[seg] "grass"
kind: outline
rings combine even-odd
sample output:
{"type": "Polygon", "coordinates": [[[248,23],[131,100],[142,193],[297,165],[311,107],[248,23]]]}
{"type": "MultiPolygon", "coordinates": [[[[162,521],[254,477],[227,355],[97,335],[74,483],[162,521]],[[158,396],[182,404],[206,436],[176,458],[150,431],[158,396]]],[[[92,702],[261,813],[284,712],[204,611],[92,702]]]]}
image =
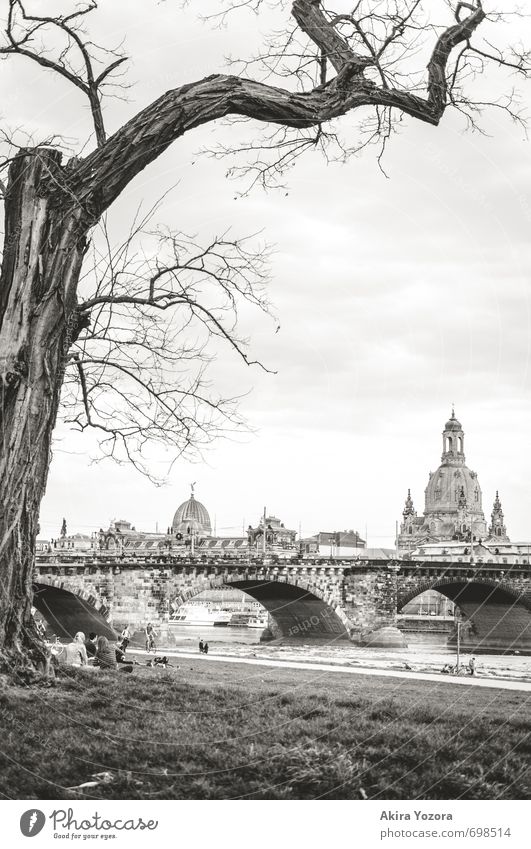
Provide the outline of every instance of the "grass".
{"type": "Polygon", "coordinates": [[[219,663],[200,658],[193,661],[181,659],[179,670],[136,668],[134,675],[71,671],[53,687],[5,687],[0,697],[0,726],[2,730],[0,792],[7,798],[222,799],[233,798],[284,799],[324,798],[329,799],[529,799],[530,730],[528,697],[523,693],[357,675],[219,663]],[[108,773],[97,786],[69,791],[98,773],[108,773]]]}

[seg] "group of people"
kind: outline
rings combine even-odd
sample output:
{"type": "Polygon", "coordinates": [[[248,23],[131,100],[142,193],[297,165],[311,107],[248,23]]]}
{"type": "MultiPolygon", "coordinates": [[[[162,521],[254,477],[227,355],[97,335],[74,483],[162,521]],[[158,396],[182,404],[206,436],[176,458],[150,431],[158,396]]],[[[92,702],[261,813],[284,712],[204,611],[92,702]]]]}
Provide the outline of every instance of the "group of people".
{"type": "Polygon", "coordinates": [[[476,676],[476,660],[473,655],[466,666],[465,665],[458,667],[448,663],[444,665],[441,671],[444,674],[459,674],[460,671],[463,670],[472,676],[476,676]]]}
{"type": "Polygon", "coordinates": [[[87,639],[82,631],[78,631],[72,641],[64,646],[59,655],[52,647],[52,653],[56,655],[59,663],[71,666],[91,666],[114,671],[121,664],[124,671],[131,671],[135,661],[128,661],[125,655],[123,642],[114,648],[106,636],[99,636],[94,632],[90,632],[87,639]]]}
{"type": "MultiPolygon", "coordinates": [[[[87,639],[82,631],[76,633],[72,641],[64,646],[57,642],[52,648],[52,654],[55,663],[78,667],[83,666],[97,667],[107,670],[118,670],[126,672],[132,672],[133,666],[139,663],[135,660],[129,660],[126,656],[126,651],[131,641],[131,632],[127,624],[120,634],[120,641],[114,645],[104,636],[99,636],[94,632],[90,632],[87,639]]],[[[146,625],[146,651],[157,651],[155,642],[156,632],[151,622],[146,625]]],[[[148,667],[160,667],[165,668],[172,665],[166,656],[156,656],[147,662],[148,667]]],[[[208,643],[200,650],[208,652],[208,643]]]]}
{"type": "Polygon", "coordinates": [[[208,642],[204,641],[200,638],[199,641],[199,652],[204,654],[208,654],[209,648],[208,642]]]}

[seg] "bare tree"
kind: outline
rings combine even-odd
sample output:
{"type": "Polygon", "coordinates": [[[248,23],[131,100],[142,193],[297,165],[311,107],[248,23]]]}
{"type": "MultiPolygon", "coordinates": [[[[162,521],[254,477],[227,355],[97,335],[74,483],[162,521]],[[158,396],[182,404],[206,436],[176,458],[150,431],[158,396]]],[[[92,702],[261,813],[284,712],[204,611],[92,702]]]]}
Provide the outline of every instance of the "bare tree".
{"type": "Polygon", "coordinates": [[[81,431],[91,428],[98,434],[102,456],[129,463],[153,480],[161,480],[151,469],[145,453],[156,442],[170,448],[173,458],[197,454],[204,444],[245,424],[238,412],[238,398],[224,398],[211,390],[207,369],[219,346],[225,344],[246,364],[267,368],[247,355],[248,340],[238,336],[238,312],[243,303],[270,315],[266,292],[269,251],[268,246],[257,247],[255,236],[234,241],[225,233],[203,246],[189,236],[161,227],[148,229],[153,211],[136,223],[123,244],[113,248],[104,221],[101,239],[93,239],[87,273],[82,275],[78,292],[78,318],[85,327],[67,353],[61,407],[64,420],[81,431]]]}
{"type": "MultiPolygon", "coordinates": [[[[202,393],[200,381],[180,392],[168,393],[160,373],[175,347],[169,340],[185,313],[238,347],[232,328],[228,330],[220,315],[236,296],[257,297],[246,288],[254,261],[241,243],[218,239],[202,250],[170,232],[162,236],[162,261],[155,256],[142,270],[129,267],[126,274],[107,273],[91,295],[80,295],[80,280],[93,229],[130,181],[189,130],[219,119],[251,120],[270,127],[269,137],[250,141],[250,167],[261,182],[284,170],[304,149],[337,141],[337,119],[360,109],[364,122],[360,138],[338,142],[347,152],[374,138],[385,144],[395,121],[405,114],[436,127],[449,106],[462,110],[473,121],[481,104],[473,100],[474,79],[488,62],[527,75],[529,56],[474,39],[487,23],[495,35],[502,16],[486,14],[479,1],[440,4],[448,17],[441,27],[433,18],[432,0],[359,0],[336,12],[319,0],[298,0],[278,6],[279,23],[286,35],[276,38],[255,61],[246,63],[239,73],[218,73],[165,92],[108,138],[100,103],[111,85],[119,84],[125,58],[120,49],[104,50],[94,45],[86,29],[99,4],[93,0],[67,14],[50,17],[30,13],[31,1],[7,0],[2,55],[38,64],[44,72],[56,73],[87,96],[94,127],[93,150],[64,162],[59,146],[51,142],[15,151],[6,163],[4,248],[0,282],[0,408],[2,444],[0,467],[0,651],[23,654],[39,507],[47,477],[52,436],[66,372],[77,375],[76,399],[84,410],[73,414],[75,423],[106,429],[111,450],[124,439],[125,421],[114,421],[97,406],[105,391],[115,391],[112,369],[137,386],[155,412],[144,429],[126,436],[135,440],[167,433],[176,421],[186,443],[190,406],[202,393]],[[216,293],[212,305],[197,296],[198,280],[212,279],[216,293]],[[180,310],[176,326],[153,318],[180,310]],[[148,350],[155,339],[162,352],[155,363],[148,350]]],[[[218,1],[220,18],[251,8],[261,15],[261,0],[218,1]]],[[[511,96],[497,104],[519,118],[511,96]]]]}

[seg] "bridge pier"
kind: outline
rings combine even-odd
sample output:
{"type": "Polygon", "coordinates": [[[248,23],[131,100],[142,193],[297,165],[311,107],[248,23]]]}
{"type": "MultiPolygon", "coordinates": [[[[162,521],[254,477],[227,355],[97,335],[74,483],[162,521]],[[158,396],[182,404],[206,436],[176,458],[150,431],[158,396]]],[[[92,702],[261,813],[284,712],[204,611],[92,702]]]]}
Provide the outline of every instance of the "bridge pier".
{"type": "Polygon", "coordinates": [[[398,568],[394,562],[386,563],[377,567],[355,567],[347,571],[344,577],[343,597],[345,611],[351,623],[351,640],[361,646],[376,648],[398,649],[408,647],[404,633],[397,628],[397,616],[398,568]]]}

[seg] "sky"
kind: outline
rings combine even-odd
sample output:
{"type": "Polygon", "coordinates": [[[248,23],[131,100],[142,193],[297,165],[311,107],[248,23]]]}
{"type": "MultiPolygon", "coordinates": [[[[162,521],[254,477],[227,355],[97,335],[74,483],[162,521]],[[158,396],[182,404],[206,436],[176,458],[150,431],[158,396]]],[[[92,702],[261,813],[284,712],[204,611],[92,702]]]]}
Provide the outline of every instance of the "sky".
{"type": "MultiPolygon", "coordinates": [[[[269,294],[277,321],[244,314],[242,331],[251,337],[251,352],[276,374],[245,366],[227,348],[220,351],[212,373],[214,384],[230,394],[243,394],[241,408],[251,430],[215,443],[196,463],[175,462],[164,486],[155,486],[128,466],[94,462],[98,454],[94,438],[57,427],[48,485],[41,512],[41,535],[57,535],[64,515],[70,531],[90,532],[124,517],[140,530],[166,530],[178,505],[188,497],[191,481],[220,533],[230,535],[257,521],[264,508],[303,534],[354,528],[373,545],[392,545],[408,487],[421,513],[428,476],[440,463],[442,429],[453,405],[465,431],[467,464],[478,473],[487,515],[498,488],[512,540],[531,539],[530,267],[531,183],[530,143],[522,129],[497,110],[485,116],[485,134],[466,132],[460,116],[447,114],[438,129],[407,119],[387,147],[382,174],[373,148],[343,163],[328,163],[317,153],[308,154],[288,173],[286,190],[237,195],[243,186],[226,178],[227,163],[198,155],[199,148],[230,138],[230,130],[216,123],[195,131],[178,142],[133,182],[110,213],[110,228],[119,237],[139,204],[151,205],[170,186],[174,186],[158,213],[159,220],[206,238],[229,227],[237,235],[259,232],[274,248],[269,294]]],[[[105,113],[110,131],[167,89],[224,68],[224,55],[256,48],[273,18],[240,13],[221,29],[198,23],[190,7],[183,13],[176,3],[101,1],[95,32],[116,43],[123,37],[130,56],[128,102],[113,101],[105,113]]],[[[17,59],[0,64],[1,118],[10,125],[57,132],[74,141],[88,137],[88,116],[77,92],[17,59]]],[[[170,457],[155,453],[154,470],[162,475],[170,457]]],[[[480,94],[499,85],[499,78],[478,81],[480,94]]],[[[355,121],[346,120],[342,130],[354,143],[355,121]]]]}

